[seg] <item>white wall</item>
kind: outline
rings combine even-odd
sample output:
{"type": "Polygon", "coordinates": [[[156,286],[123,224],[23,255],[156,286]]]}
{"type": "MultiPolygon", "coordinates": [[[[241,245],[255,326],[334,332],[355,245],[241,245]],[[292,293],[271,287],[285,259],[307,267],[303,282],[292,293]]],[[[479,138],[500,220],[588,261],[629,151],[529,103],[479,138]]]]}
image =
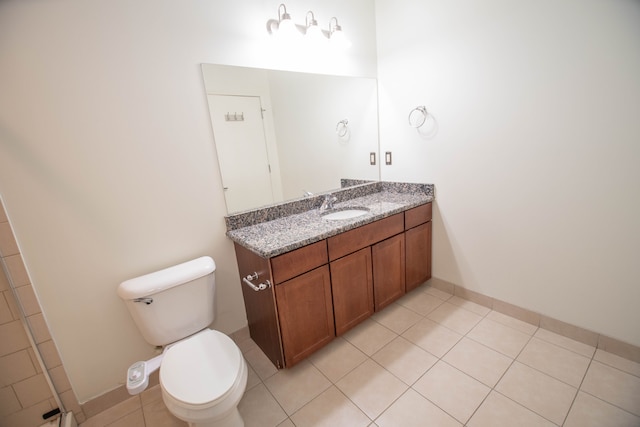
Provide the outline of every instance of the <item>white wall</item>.
{"type": "Polygon", "coordinates": [[[640,2],[629,0],[568,0],[552,1],[496,0],[470,1],[376,0],[381,122],[381,151],[393,151],[394,165],[382,168],[382,179],[436,183],[433,276],[535,311],[640,346],[640,285],[640,189],[640,2]],[[425,138],[408,126],[407,116],[411,108],[425,104],[437,122],[436,134],[425,138]]]}
{"type": "Polygon", "coordinates": [[[115,291],[120,281],[204,254],[213,256],[217,264],[218,303],[215,327],[229,333],[246,324],[233,248],[224,235],[224,203],[200,67],[200,63],[215,63],[351,75],[376,76],[374,10],[371,1],[297,1],[288,8],[296,22],[303,22],[305,12],[311,8],[324,28],[335,14],[354,45],[346,54],[314,58],[282,54],[266,35],[266,20],[277,16],[278,1],[247,0],[240,3],[226,1],[114,0],[51,0],[44,2],[0,1],[0,189],[31,277],[76,394],[82,403],[123,383],[126,368],[136,360],[149,356],[153,350],[144,343],[115,291]]]}
{"type": "Polygon", "coordinates": [[[379,180],[379,164],[370,165],[369,153],[378,151],[378,128],[377,83],[375,79],[370,79],[312,75],[307,73],[271,73],[270,82],[274,121],[278,144],[278,152],[285,200],[301,197],[305,191],[318,193],[341,187],[341,178],[379,180]],[[338,128],[338,121],[348,119],[347,129],[338,128]],[[346,133],[341,138],[338,131],[346,133]]]}

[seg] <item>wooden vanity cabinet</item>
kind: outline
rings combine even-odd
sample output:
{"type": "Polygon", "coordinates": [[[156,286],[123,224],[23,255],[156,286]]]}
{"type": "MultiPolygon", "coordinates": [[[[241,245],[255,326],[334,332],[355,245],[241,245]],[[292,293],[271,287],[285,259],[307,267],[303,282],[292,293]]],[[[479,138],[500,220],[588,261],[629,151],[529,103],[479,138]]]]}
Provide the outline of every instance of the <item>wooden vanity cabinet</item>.
{"type": "Polygon", "coordinates": [[[431,202],[269,259],[265,259],[236,243],[235,247],[241,278],[258,272],[257,284],[269,280],[272,286],[257,292],[243,283],[242,287],[251,337],[277,368],[291,367],[328,343],[336,336],[344,333],[430,278],[431,274],[431,202]]]}
{"type": "Polygon", "coordinates": [[[431,278],[432,238],[432,204],[428,203],[409,210],[405,211],[405,228],[406,264],[405,268],[406,272],[406,292],[410,291],[431,278]]]}

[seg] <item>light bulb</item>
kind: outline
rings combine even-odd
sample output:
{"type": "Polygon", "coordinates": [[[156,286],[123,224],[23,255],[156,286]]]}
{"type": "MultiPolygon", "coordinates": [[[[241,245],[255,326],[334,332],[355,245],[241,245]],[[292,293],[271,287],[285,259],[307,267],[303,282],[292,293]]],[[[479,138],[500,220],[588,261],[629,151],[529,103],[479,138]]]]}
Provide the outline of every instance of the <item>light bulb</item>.
{"type": "Polygon", "coordinates": [[[284,18],[279,22],[278,27],[278,34],[283,36],[290,37],[294,36],[297,31],[297,30],[294,23],[291,19],[292,18],[284,18]]]}
{"type": "Polygon", "coordinates": [[[278,11],[278,22],[277,29],[274,33],[279,39],[291,41],[295,40],[300,34],[296,27],[296,26],[291,17],[287,12],[285,4],[280,4],[278,11]]]}

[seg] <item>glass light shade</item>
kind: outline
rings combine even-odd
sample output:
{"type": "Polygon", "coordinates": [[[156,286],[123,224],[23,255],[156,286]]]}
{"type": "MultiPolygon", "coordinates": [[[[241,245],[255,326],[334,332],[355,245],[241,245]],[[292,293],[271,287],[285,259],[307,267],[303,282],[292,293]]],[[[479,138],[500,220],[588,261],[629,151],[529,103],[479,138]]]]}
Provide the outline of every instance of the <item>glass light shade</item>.
{"type": "Polygon", "coordinates": [[[297,36],[299,33],[296,27],[294,22],[289,18],[283,18],[279,23],[277,33],[279,37],[288,37],[292,38],[297,36]]]}
{"type": "Polygon", "coordinates": [[[347,39],[341,29],[335,29],[330,35],[330,42],[332,46],[335,46],[341,49],[345,49],[351,46],[351,42],[347,39]]]}
{"type": "Polygon", "coordinates": [[[307,27],[306,33],[305,37],[313,43],[323,44],[327,42],[326,38],[322,32],[321,28],[317,25],[311,25],[307,27]]]}

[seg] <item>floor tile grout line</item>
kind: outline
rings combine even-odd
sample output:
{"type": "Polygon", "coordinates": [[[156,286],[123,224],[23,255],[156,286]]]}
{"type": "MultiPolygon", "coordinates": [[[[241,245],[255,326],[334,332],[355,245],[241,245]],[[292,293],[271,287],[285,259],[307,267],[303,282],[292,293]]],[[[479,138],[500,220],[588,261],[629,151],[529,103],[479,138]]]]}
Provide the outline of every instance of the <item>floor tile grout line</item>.
{"type": "MultiPolygon", "coordinates": [[[[638,375],[632,373],[613,365],[597,359],[595,359],[595,352],[592,360],[603,365],[616,370],[624,374],[640,379],[640,374],[638,375]]],[[[631,362],[636,363],[636,362],[631,361],[631,362]]],[[[612,354],[614,353],[609,353],[612,354]]],[[[629,359],[624,359],[627,360],[629,359]]]]}
{"type": "Polygon", "coordinates": [[[506,399],[510,400],[510,401],[519,406],[534,414],[547,421],[548,421],[555,426],[557,426],[561,427],[561,425],[556,424],[556,423],[532,409],[515,400],[508,396],[498,390],[493,390],[498,394],[499,394],[506,399]]]}
{"type": "Polygon", "coordinates": [[[326,376],[310,361],[307,362],[315,368],[321,375],[327,379],[331,385],[330,386],[324,389],[317,395],[297,409],[291,414],[288,413],[282,405],[281,403],[271,391],[265,383],[265,387],[287,416],[290,419],[292,415],[293,415],[310,403],[322,394],[327,390],[334,384],[326,376]]]}
{"type": "MultiPolygon", "coordinates": [[[[500,383],[509,370],[513,367],[516,361],[523,364],[517,360],[527,346],[531,341],[535,335],[535,331],[530,335],[504,324],[494,321],[495,322],[505,326],[529,336],[526,342],[515,357],[512,357],[490,347],[471,338],[466,335],[463,336],[475,342],[499,353],[511,359],[511,361],[509,365],[504,371],[500,377],[492,387],[491,386],[489,392],[482,401],[476,408],[473,413],[470,417],[465,424],[469,422],[491,393],[493,391],[499,394],[515,403],[533,413],[551,422],[555,425],[552,421],[530,408],[529,408],[505,395],[495,388],[500,384],[500,383]]],[[[551,376],[542,372],[540,372],[552,378],[555,378],[551,376]]],[[[529,365],[524,364],[525,366],[529,365]]]]}
{"type": "MultiPolygon", "coordinates": [[[[402,336],[394,331],[390,331],[396,335],[390,342],[386,344],[371,355],[369,355],[363,352],[367,358],[369,360],[377,365],[392,376],[397,379],[403,384],[407,386],[407,389],[399,396],[391,402],[388,406],[384,408],[380,414],[372,419],[364,410],[357,405],[357,403],[345,395],[357,408],[367,416],[371,422],[375,422],[375,420],[379,418],[385,412],[403,395],[412,387],[406,384],[403,380],[399,378],[385,367],[372,358],[376,354],[397,338],[402,336]]],[[[366,362],[366,359],[356,367],[352,368],[350,372],[344,375],[342,378],[346,377],[349,373],[353,371],[366,362]]],[[[335,385],[340,391],[342,394],[342,390],[336,385],[335,385]]],[[[353,343],[352,345],[357,348],[353,343]]],[[[382,326],[386,328],[383,324],[382,326]]]]}
{"type": "MultiPolygon", "coordinates": [[[[577,387],[567,383],[549,374],[518,360],[518,358],[533,338],[542,339],[539,337],[535,337],[535,332],[516,357],[496,384],[496,387],[507,372],[515,362],[517,362],[534,370],[548,377],[556,380],[575,389],[576,391],[571,403],[566,413],[560,426],[565,424],[577,397],[581,391],[590,395],[592,394],[582,390],[582,386],[593,361],[599,362],[594,359],[595,353],[591,356],[589,363],[586,369],[579,386],[577,387]]],[[[555,423],[532,409],[525,406],[505,395],[499,391],[495,390],[498,393],[521,406],[549,421],[555,424],[555,423]]],[[[619,407],[618,406],[592,395],[594,397],[601,401],[611,405],[633,415],[633,414],[619,407]]],[[[571,350],[553,343],[543,340],[547,343],[552,344],[564,350],[571,351],[571,350]]],[[[580,356],[587,357],[579,353],[571,352],[580,356]]]]}
{"type": "Polygon", "coordinates": [[[597,352],[597,347],[592,346],[562,335],[556,333],[552,331],[547,330],[539,326],[536,331],[540,330],[544,330],[552,333],[566,339],[580,343],[593,348],[594,350],[591,356],[587,356],[584,354],[562,345],[552,341],[540,336],[533,336],[537,339],[543,341],[548,344],[550,344],[568,351],[586,358],[590,358],[592,359],[595,355],[596,350],[597,352]]]}
{"type": "MultiPolygon", "coordinates": [[[[443,360],[446,354],[438,361],[446,364],[452,368],[480,383],[490,389],[487,394],[473,411],[472,413],[465,422],[460,422],[464,426],[469,422],[473,416],[482,405],[493,389],[493,387],[488,386],[472,376],[447,362],[447,361],[443,360]]],[[[456,417],[451,414],[444,409],[439,407],[436,403],[432,401],[427,397],[423,396],[432,403],[437,406],[443,411],[449,415],[457,421],[460,421],[456,417]]],[[[434,364],[427,372],[433,368],[434,364]]],[[[420,394],[417,390],[413,390],[415,391],[420,394]]]]}
{"type": "Polygon", "coordinates": [[[417,391],[413,390],[411,386],[408,386],[406,390],[402,393],[397,398],[393,400],[393,402],[386,407],[380,414],[370,421],[377,424],[376,421],[380,419],[384,413],[388,410],[398,401],[410,390],[411,390],[415,392],[417,391]]]}
{"type": "MultiPolygon", "coordinates": [[[[336,383],[342,379],[369,360],[374,363],[400,381],[405,385],[407,384],[372,358],[373,355],[370,356],[363,352],[366,358],[356,366],[351,369],[348,373],[346,373],[335,382],[331,381],[322,371],[311,362],[312,364],[331,384],[334,387],[347,399],[361,412],[369,419],[370,423],[375,421],[377,419],[387,410],[403,395],[412,387],[407,385],[407,389],[381,412],[378,416],[373,419],[355,402],[347,395],[343,391],[336,383]]],[[[345,339],[348,342],[357,349],[362,352],[359,348],[345,339]]],[[[396,334],[397,335],[394,339],[398,338],[400,336],[396,334]]],[[[312,401],[316,398],[321,395],[317,395],[312,401]]],[[[302,409],[301,407],[298,411],[302,409]]]]}
{"type": "Polygon", "coordinates": [[[453,419],[458,422],[462,425],[466,425],[471,418],[471,417],[465,422],[460,422],[460,420],[443,408],[435,402],[434,402],[426,396],[423,395],[418,391],[410,387],[413,391],[417,393],[426,400],[433,405],[449,416],[453,419]]]}
{"type": "Polygon", "coordinates": [[[590,396],[604,403],[614,407],[620,410],[637,418],[640,420],[640,414],[636,414],[630,411],[611,402],[609,402],[587,391],[580,389],[579,388],[578,392],[581,392],[590,396]]]}
{"type": "MultiPolygon", "coordinates": [[[[285,410],[285,414],[287,415],[287,417],[295,426],[295,424],[291,418],[302,410],[308,405],[318,398],[323,394],[333,387],[335,387],[338,391],[339,392],[349,400],[351,401],[339,388],[335,383],[333,383],[329,380],[330,381],[330,385],[326,389],[322,390],[319,394],[314,397],[308,402],[307,402],[299,408],[295,410],[292,414],[288,415],[285,410]]],[[[357,409],[358,408],[362,413],[362,410],[353,402],[357,409]]],[[[317,368],[316,368],[322,375],[323,373],[317,368]]],[[[365,415],[366,417],[370,419],[366,414],[365,415]]]]}
{"type": "MultiPolygon", "coordinates": [[[[538,327],[529,337],[527,341],[522,347],[516,356],[512,358],[511,362],[508,367],[504,371],[498,380],[495,384],[491,389],[491,391],[494,391],[502,396],[507,399],[511,401],[532,413],[546,420],[555,425],[558,425],[543,415],[532,409],[528,407],[506,395],[497,390],[498,386],[505,376],[517,361],[519,363],[523,363],[518,361],[518,359],[524,350],[529,344],[533,338],[535,334],[540,328],[538,327]]],[[[485,400],[478,406],[474,412],[474,416],[477,411],[485,400]]],[[[566,414],[568,414],[572,407],[570,407],[566,414]]],[[[502,325],[508,327],[508,325],[502,325]]],[[[518,330],[513,328],[511,329],[518,330]]],[[[552,378],[554,377],[549,376],[552,378]]],[[[488,393],[491,394],[491,392],[488,393]]],[[[468,419],[471,420],[471,418],[468,419]]],[[[518,331],[521,332],[523,331],[518,331]]],[[[529,365],[524,365],[527,366],[529,365]]],[[[485,399],[486,401],[486,396],[485,399]]]]}
{"type": "MultiPolygon", "coordinates": [[[[624,371],[614,366],[611,366],[605,363],[595,359],[596,352],[595,351],[586,370],[574,399],[571,406],[572,407],[575,402],[579,393],[582,392],[591,396],[605,403],[615,407],[623,411],[640,418],[640,415],[637,415],[611,402],[609,402],[589,392],[582,389],[583,384],[590,369],[594,362],[596,362],[613,369],[615,369],[624,374],[635,376],[624,371]]],[[[565,420],[566,423],[566,417],[565,420]]]]}
{"type": "MultiPolygon", "coordinates": [[[[573,388],[579,390],[590,367],[594,357],[589,358],[585,356],[578,353],[572,352],[573,354],[584,357],[585,359],[589,359],[589,363],[583,375],[579,386],[576,386],[567,382],[548,373],[541,370],[536,367],[532,366],[525,362],[518,360],[518,358],[533,339],[541,339],[534,336],[530,339],[513,361],[518,361],[519,363],[528,367],[538,372],[556,380],[573,388]]],[[[556,345],[554,346],[562,350],[571,351],[564,347],[556,345]]],[[[544,341],[549,344],[554,344],[544,341]]]]}
{"type": "Polygon", "coordinates": [[[566,415],[565,416],[561,425],[565,424],[569,415],[582,388],[582,386],[592,364],[594,360],[595,352],[594,352],[593,356],[590,358],[589,363],[583,375],[579,385],[573,398],[566,415]]]}
{"type": "MultiPolygon", "coordinates": [[[[517,358],[532,339],[535,332],[529,336],[529,338],[520,350],[517,355],[513,358],[501,352],[483,344],[484,343],[480,343],[472,338],[467,336],[471,331],[470,331],[462,338],[466,338],[471,340],[509,358],[511,361],[500,377],[491,388],[489,392],[475,409],[469,418],[464,425],[466,425],[473,417],[484,403],[490,394],[494,391],[504,396],[503,394],[499,392],[496,388],[501,381],[509,370],[514,364],[517,358]]],[[[535,414],[540,416],[540,414],[525,406],[519,403],[514,401],[514,402],[530,411],[535,414]]],[[[487,319],[492,310],[485,315],[483,319],[487,319]]],[[[502,325],[508,327],[508,325],[502,325]]],[[[492,320],[491,318],[487,320],[492,320]]],[[[495,323],[500,323],[499,321],[495,323]]],[[[477,326],[477,324],[473,327],[477,326]]],[[[515,328],[511,328],[515,330],[515,328]]]]}
{"type": "Polygon", "coordinates": [[[264,379],[258,374],[255,367],[248,361],[247,362],[245,358],[246,363],[248,363],[254,371],[254,372],[260,381],[258,384],[254,385],[251,389],[255,388],[261,384],[262,384],[264,388],[269,394],[277,404],[286,416],[285,420],[281,421],[280,424],[288,419],[290,420],[290,416],[276,397],[269,388],[265,382],[267,379],[271,378],[276,375],[278,371],[268,377],[264,379]]]}
{"type": "MultiPolygon", "coordinates": [[[[332,385],[328,388],[334,387],[346,398],[361,412],[372,422],[374,421],[348,396],[341,390],[337,383],[363,364],[369,359],[375,362],[372,358],[347,340],[343,338],[345,341],[364,354],[366,358],[365,359],[339,378],[334,382],[326,376],[324,372],[311,361],[310,362],[332,385]]],[[[319,397],[320,395],[313,398],[312,401],[319,397]]],[[[306,404],[303,407],[299,408],[297,412],[303,408],[306,404]]],[[[325,392],[325,391],[329,389],[325,389],[321,394],[325,392]]],[[[307,404],[311,402],[310,400],[307,404]]]]}
{"type": "MultiPolygon", "coordinates": [[[[496,389],[507,373],[514,365],[517,362],[534,370],[550,378],[560,381],[560,380],[548,374],[538,370],[524,363],[519,361],[518,358],[534,337],[535,331],[529,338],[523,347],[522,347],[509,366],[504,372],[496,383],[493,389],[497,393],[501,394],[501,395],[522,407],[548,421],[557,426],[557,424],[545,416],[517,401],[508,396],[496,389]]],[[[564,418],[563,423],[571,409],[571,405],[570,405],[564,418]]],[[[565,383],[561,381],[564,385],[565,383]]],[[[578,388],[576,392],[577,395],[578,388]]]]}

